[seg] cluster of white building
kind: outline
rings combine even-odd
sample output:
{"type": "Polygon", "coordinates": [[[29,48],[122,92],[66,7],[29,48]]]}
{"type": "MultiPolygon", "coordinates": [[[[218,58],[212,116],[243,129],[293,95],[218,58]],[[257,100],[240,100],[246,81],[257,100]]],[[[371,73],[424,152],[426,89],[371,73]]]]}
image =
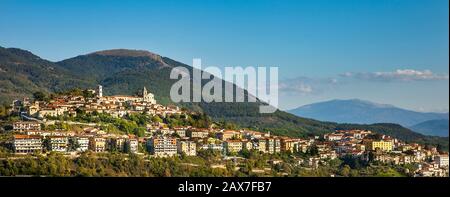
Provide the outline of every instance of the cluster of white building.
{"type": "Polygon", "coordinates": [[[360,157],[365,160],[369,160],[398,165],[411,164],[416,165],[418,169],[414,173],[418,176],[444,176],[449,173],[448,162],[448,154],[440,154],[435,147],[427,148],[416,143],[405,143],[395,138],[385,135],[380,135],[375,138],[371,131],[355,130],[344,130],[324,135],[325,144],[335,150],[339,156],[347,155],[351,155],[355,157],[360,157]]]}
{"type": "Polygon", "coordinates": [[[42,119],[49,117],[54,117],[66,115],[69,116],[77,116],[77,109],[81,109],[88,113],[96,112],[101,113],[106,113],[111,115],[114,117],[122,117],[128,114],[136,112],[144,112],[147,114],[165,116],[169,114],[182,114],[182,111],[176,106],[165,106],[157,104],[153,94],[151,93],[144,87],[142,91],[136,96],[121,95],[107,96],[103,96],[103,88],[99,85],[96,90],[87,90],[95,96],[89,98],[79,95],[65,95],[59,96],[47,102],[45,101],[30,101],[30,99],[26,98],[14,101],[11,109],[19,111],[25,109],[28,115],[34,117],[42,119]]]}
{"type": "MultiPolygon", "coordinates": [[[[322,138],[318,137],[307,139],[274,136],[269,133],[265,133],[248,130],[230,130],[211,128],[195,128],[190,126],[169,128],[165,124],[156,122],[148,125],[144,137],[139,138],[134,136],[109,134],[94,127],[85,128],[83,134],[77,134],[70,131],[49,132],[41,130],[41,123],[33,121],[13,122],[13,130],[19,134],[15,135],[10,144],[12,149],[16,153],[29,153],[50,151],[61,152],[83,152],[89,150],[95,152],[116,151],[128,153],[140,153],[140,146],[150,154],[159,157],[173,156],[179,154],[184,154],[190,156],[196,156],[198,150],[209,150],[218,151],[225,155],[233,155],[245,150],[255,150],[263,153],[274,154],[282,152],[300,152],[305,153],[314,146],[317,155],[305,161],[311,166],[317,166],[320,162],[346,155],[388,163],[399,164],[418,164],[418,169],[416,173],[421,176],[438,176],[448,174],[448,154],[440,154],[435,148],[427,149],[418,144],[407,144],[389,136],[383,135],[375,137],[371,131],[361,130],[342,130],[327,134],[322,138]]],[[[50,116],[60,116],[65,115],[76,116],[77,109],[82,109],[87,113],[97,112],[110,114],[116,117],[121,117],[127,114],[137,112],[165,116],[169,114],[183,114],[179,107],[167,107],[156,103],[153,94],[149,93],[145,87],[138,96],[103,96],[103,91],[101,85],[95,90],[90,90],[96,97],[88,98],[77,96],[63,95],[49,102],[29,102],[25,99],[21,102],[14,102],[16,106],[12,109],[27,110],[28,115],[43,118],[50,116]]]]}
{"type": "Polygon", "coordinates": [[[109,134],[96,128],[86,127],[83,134],[78,134],[68,131],[53,132],[40,130],[39,122],[17,122],[13,124],[13,129],[21,134],[15,135],[12,141],[12,148],[15,153],[32,153],[38,151],[70,152],[74,151],[81,152],[90,150],[94,152],[116,151],[128,153],[138,153],[140,144],[151,155],[158,157],[174,156],[180,154],[184,154],[188,156],[196,156],[198,150],[211,150],[218,151],[225,155],[233,155],[244,150],[254,150],[264,153],[273,154],[283,152],[301,152],[306,153],[313,145],[317,151],[317,155],[304,162],[317,167],[319,163],[323,163],[327,160],[346,155],[387,163],[400,164],[416,164],[418,169],[415,173],[419,176],[440,176],[448,174],[448,154],[440,154],[435,148],[427,149],[418,144],[407,144],[388,136],[382,135],[374,139],[372,131],[352,130],[338,131],[324,135],[322,141],[317,138],[304,139],[274,136],[269,133],[264,133],[248,130],[229,130],[209,128],[180,127],[168,128],[162,123],[155,123],[147,126],[146,137],[139,138],[134,136],[109,134]]]}
{"type": "Polygon", "coordinates": [[[51,135],[47,136],[37,135],[27,135],[19,134],[13,136],[11,143],[12,150],[16,153],[30,153],[55,152],[69,153],[70,152],[82,152],[90,150],[94,152],[117,151],[129,153],[138,153],[138,143],[137,139],[132,137],[114,138],[107,138],[95,136],[88,137],[80,135],[73,136],[51,135]]]}

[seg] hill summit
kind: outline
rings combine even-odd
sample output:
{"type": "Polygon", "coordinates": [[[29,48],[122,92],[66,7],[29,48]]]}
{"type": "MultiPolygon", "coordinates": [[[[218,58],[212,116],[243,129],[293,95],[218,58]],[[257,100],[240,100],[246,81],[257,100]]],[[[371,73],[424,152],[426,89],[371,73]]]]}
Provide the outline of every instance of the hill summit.
{"type": "Polygon", "coordinates": [[[163,60],[163,58],[159,55],[155,53],[153,53],[149,51],[144,50],[124,49],[112,49],[108,50],[104,50],[91,53],[92,54],[108,56],[136,57],[147,57],[164,64],[164,65],[168,66],[163,60]]]}

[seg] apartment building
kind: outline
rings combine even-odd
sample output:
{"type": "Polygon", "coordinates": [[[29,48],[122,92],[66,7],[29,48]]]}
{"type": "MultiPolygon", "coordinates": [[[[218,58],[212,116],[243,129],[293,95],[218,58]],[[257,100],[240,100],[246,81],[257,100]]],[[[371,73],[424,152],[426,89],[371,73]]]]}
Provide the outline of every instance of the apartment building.
{"type": "Polygon", "coordinates": [[[108,149],[112,151],[116,151],[123,152],[125,149],[125,143],[126,139],[124,138],[110,138],[109,141],[108,145],[108,149]]]}
{"type": "Polygon", "coordinates": [[[177,149],[178,153],[184,153],[188,156],[196,156],[196,143],[192,141],[184,140],[181,140],[177,141],[177,149]]]}
{"type": "Polygon", "coordinates": [[[217,138],[219,138],[219,139],[224,141],[232,139],[240,139],[242,138],[242,134],[240,132],[231,130],[225,130],[225,131],[218,133],[217,134],[217,138]]]}
{"type": "Polygon", "coordinates": [[[226,151],[228,154],[231,153],[236,153],[242,150],[243,149],[242,142],[243,141],[237,140],[228,140],[224,142],[224,147],[226,151]]]}
{"type": "Polygon", "coordinates": [[[393,147],[393,143],[392,141],[378,140],[367,140],[364,142],[364,146],[365,144],[367,150],[376,151],[374,150],[379,150],[383,151],[388,152],[392,151],[393,147]]]}
{"type": "Polygon", "coordinates": [[[130,139],[126,139],[125,144],[125,148],[124,152],[131,153],[138,153],[139,146],[138,139],[134,138],[128,138],[130,139]]]}
{"type": "Polygon", "coordinates": [[[338,141],[343,139],[344,135],[343,133],[332,133],[328,134],[325,134],[324,137],[327,141],[338,141]]]}
{"type": "Polygon", "coordinates": [[[242,140],[242,149],[248,150],[252,150],[253,149],[253,145],[252,141],[248,140],[242,140]]]}
{"type": "Polygon", "coordinates": [[[201,149],[205,150],[209,150],[218,151],[223,153],[224,149],[224,144],[222,143],[218,144],[214,143],[209,143],[207,144],[203,144],[201,147],[201,149]]]}
{"type": "Polygon", "coordinates": [[[186,132],[186,136],[190,137],[191,138],[207,138],[209,134],[209,132],[204,130],[189,130],[187,131],[186,132]]]}
{"type": "Polygon", "coordinates": [[[88,137],[78,136],[76,137],[75,138],[75,143],[77,144],[76,147],[77,147],[76,150],[77,151],[83,152],[88,150],[89,148],[89,139],[88,137]]]}
{"type": "Polygon", "coordinates": [[[297,141],[294,140],[289,138],[283,138],[280,140],[281,146],[281,151],[290,151],[292,153],[297,151],[296,148],[297,148],[296,143],[297,145],[297,141]]]}
{"type": "Polygon", "coordinates": [[[89,139],[89,149],[95,152],[102,152],[106,151],[106,140],[104,138],[100,137],[92,137],[90,138],[89,139]]]}
{"type": "Polygon", "coordinates": [[[166,137],[154,137],[148,140],[147,141],[147,148],[150,153],[156,156],[161,157],[169,156],[173,156],[177,154],[177,142],[176,138],[166,137]]]}
{"type": "Polygon", "coordinates": [[[257,151],[265,153],[267,152],[266,144],[266,140],[264,139],[259,139],[255,141],[253,149],[255,150],[259,150],[257,151]]]}
{"type": "Polygon", "coordinates": [[[14,122],[13,125],[13,130],[16,131],[22,131],[37,130],[41,130],[41,124],[39,122],[35,121],[21,121],[19,122],[14,122]]]}
{"type": "Polygon", "coordinates": [[[49,151],[62,152],[67,152],[68,148],[68,137],[62,136],[50,136],[46,138],[47,144],[47,148],[49,151]]]}
{"type": "Polygon", "coordinates": [[[41,136],[25,135],[14,135],[13,138],[12,147],[14,152],[17,153],[32,153],[36,151],[42,151],[43,149],[43,140],[41,136]]]}
{"type": "Polygon", "coordinates": [[[281,152],[281,144],[280,139],[276,138],[274,138],[268,137],[270,138],[266,138],[266,145],[267,153],[272,154],[281,152]]]}
{"type": "Polygon", "coordinates": [[[449,156],[447,155],[438,155],[434,157],[435,162],[440,166],[438,167],[448,167],[449,165],[449,156]]]}
{"type": "Polygon", "coordinates": [[[175,133],[180,137],[182,137],[180,138],[186,137],[186,130],[185,129],[175,128],[174,129],[175,133]]]}

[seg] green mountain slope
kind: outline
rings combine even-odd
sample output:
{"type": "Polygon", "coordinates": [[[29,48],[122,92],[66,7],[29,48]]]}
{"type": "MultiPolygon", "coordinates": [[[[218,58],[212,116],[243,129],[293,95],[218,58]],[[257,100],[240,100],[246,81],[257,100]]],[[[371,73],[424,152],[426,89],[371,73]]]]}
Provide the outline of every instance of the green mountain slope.
{"type": "Polygon", "coordinates": [[[73,75],[68,71],[49,61],[42,59],[32,53],[20,49],[10,48],[8,49],[0,47],[0,102],[8,101],[9,102],[13,99],[20,98],[31,95],[33,92],[38,91],[50,92],[59,91],[69,87],[80,86],[87,86],[87,83],[73,75]]]}
{"type": "MultiPolygon", "coordinates": [[[[121,94],[133,94],[145,86],[154,94],[159,103],[172,104],[169,95],[170,86],[176,81],[169,78],[171,68],[179,66],[187,68],[192,72],[192,67],[168,58],[145,51],[129,50],[122,49],[97,52],[72,58],[59,62],[50,62],[42,59],[26,51],[15,49],[0,49],[0,65],[1,101],[7,101],[24,96],[30,96],[33,91],[40,90],[51,92],[77,87],[84,88],[93,88],[98,84],[104,85],[104,95],[121,94]]],[[[260,102],[252,103],[202,103],[184,103],[178,104],[189,109],[204,112],[217,121],[234,123],[241,127],[250,128],[266,131],[271,131],[272,133],[299,137],[326,133],[341,127],[368,129],[378,132],[391,135],[400,139],[409,141],[435,145],[440,144],[444,149],[448,149],[448,138],[440,138],[425,136],[411,131],[398,125],[388,124],[364,125],[346,125],[303,118],[281,111],[270,114],[259,114],[260,102]]]]}
{"type": "MultiPolygon", "coordinates": [[[[189,66],[166,57],[161,57],[152,53],[132,50],[109,50],[76,57],[55,63],[63,68],[77,74],[80,77],[103,85],[105,94],[131,94],[145,86],[154,93],[158,101],[165,104],[173,104],[170,98],[169,91],[172,84],[177,81],[169,78],[170,73],[172,68],[180,66],[187,68],[191,73],[193,68],[189,66]]],[[[182,106],[195,110],[202,111],[217,120],[236,123],[243,127],[265,130],[270,130],[276,133],[297,136],[302,136],[328,132],[333,129],[333,125],[328,125],[321,122],[309,119],[300,118],[282,111],[278,111],[273,114],[259,114],[259,107],[262,102],[251,103],[247,102],[241,103],[208,103],[203,102],[199,103],[181,103],[182,106]]],[[[249,96],[245,90],[245,97],[249,96]]],[[[203,83],[208,82],[205,79],[203,83]]]]}

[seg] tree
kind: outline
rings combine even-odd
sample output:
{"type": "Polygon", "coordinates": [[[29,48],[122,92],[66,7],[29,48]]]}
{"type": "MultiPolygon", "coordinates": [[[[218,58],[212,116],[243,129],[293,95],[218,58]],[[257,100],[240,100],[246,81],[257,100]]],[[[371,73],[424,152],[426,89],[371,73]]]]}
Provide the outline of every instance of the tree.
{"type": "Polygon", "coordinates": [[[347,177],[351,174],[350,173],[351,169],[349,165],[345,165],[341,168],[340,173],[341,175],[347,177]]]}
{"type": "Polygon", "coordinates": [[[358,157],[354,157],[351,155],[344,155],[346,156],[342,157],[343,163],[350,166],[353,169],[362,169],[360,168],[364,167],[365,163],[361,160],[362,159],[358,157]]]}
{"type": "Polygon", "coordinates": [[[224,122],[224,128],[227,129],[234,130],[238,128],[237,125],[231,122],[224,122]]]}
{"type": "Polygon", "coordinates": [[[74,151],[78,149],[80,146],[80,145],[76,139],[74,138],[69,138],[69,143],[68,148],[70,151],[74,151]]]}
{"type": "Polygon", "coordinates": [[[9,106],[5,104],[4,104],[0,106],[0,118],[4,118],[8,116],[9,114],[9,112],[10,106],[9,106]]]}
{"type": "Polygon", "coordinates": [[[240,155],[244,156],[242,157],[249,159],[247,158],[251,158],[250,157],[251,152],[249,150],[245,149],[244,149],[240,151],[240,155]]]}
{"type": "Polygon", "coordinates": [[[133,133],[137,136],[140,137],[144,137],[146,129],[147,128],[141,127],[137,127],[139,128],[135,128],[133,133]]]}
{"type": "Polygon", "coordinates": [[[156,115],[152,117],[151,121],[153,122],[157,122],[161,123],[164,121],[157,115],[156,115]]]}
{"type": "Polygon", "coordinates": [[[39,101],[47,101],[48,99],[47,95],[44,93],[40,91],[36,91],[38,92],[34,92],[33,95],[34,100],[39,101]]]}
{"type": "Polygon", "coordinates": [[[317,156],[319,153],[317,146],[313,145],[309,150],[309,154],[312,156],[317,156]]]}
{"type": "Polygon", "coordinates": [[[96,96],[90,91],[88,90],[83,90],[82,95],[84,96],[82,97],[88,98],[92,98],[96,96]]]}

